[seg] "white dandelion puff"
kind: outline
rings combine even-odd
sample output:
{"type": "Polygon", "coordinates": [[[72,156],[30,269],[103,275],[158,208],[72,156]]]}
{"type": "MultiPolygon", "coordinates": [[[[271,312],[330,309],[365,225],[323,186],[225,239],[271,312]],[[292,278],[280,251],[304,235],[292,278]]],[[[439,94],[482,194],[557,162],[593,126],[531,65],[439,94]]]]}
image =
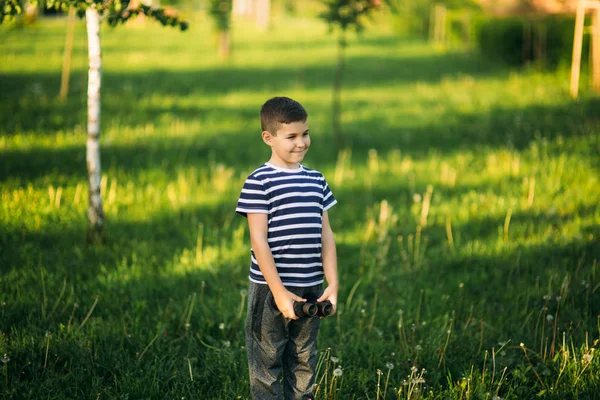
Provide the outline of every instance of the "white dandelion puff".
{"type": "Polygon", "coordinates": [[[338,377],[338,378],[342,376],[343,374],[343,372],[341,368],[336,368],[333,372],[334,377],[338,377]]]}

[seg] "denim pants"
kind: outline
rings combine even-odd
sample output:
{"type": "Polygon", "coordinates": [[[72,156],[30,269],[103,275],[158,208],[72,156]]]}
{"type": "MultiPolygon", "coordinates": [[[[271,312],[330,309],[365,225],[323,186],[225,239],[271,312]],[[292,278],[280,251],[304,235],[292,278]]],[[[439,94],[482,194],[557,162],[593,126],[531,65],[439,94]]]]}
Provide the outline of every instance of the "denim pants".
{"type": "MultiPolygon", "coordinates": [[[[250,282],[248,293],[248,311],[246,321],[246,342],[252,398],[256,400],[305,400],[314,399],[313,386],[315,379],[316,357],[316,342],[320,322],[320,318],[301,318],[297,320],[287,320],[278,309],[273,296],[267,284],[258,284],[250,282]],[[283,370],[283,392],[280,380],[283,370]]],[[[291,292],[301,297],[309,293],[320,296],[323,290],[321,284],[310,287],[285,287],[291,292]]]]}

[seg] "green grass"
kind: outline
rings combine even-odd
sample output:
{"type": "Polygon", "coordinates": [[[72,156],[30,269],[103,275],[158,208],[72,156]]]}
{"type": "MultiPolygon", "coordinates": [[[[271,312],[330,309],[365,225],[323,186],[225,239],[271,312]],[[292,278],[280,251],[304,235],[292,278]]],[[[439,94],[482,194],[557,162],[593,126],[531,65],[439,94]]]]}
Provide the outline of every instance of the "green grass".
{"type": "Polygon", "coordinates": [[[313,143],[304,164],[323,171],[340,203],[329,212],[337,241],[341,289],[338,315],[322,324],[319,340],[321,359],[319,398],[384,398],[501,399],[595,399],[600,391],[600,363],[594,351],[598,348],[600,197],[600,101],[585,90],[576,102],[567,97],[568,74],[506,69],[461,48],[440,53],[423,43],[396,37],[385,22],[371,28],[350,42],[343,98],[343,119],[347,149],[337,151],[331,133],[330,104],[336,42],[321,22],[307,18],[278,20],[271,32],[261,33],[244,21],[236,25],[232,58],[227,62],[219,61],[209,20],[201,14],[192,16],[191,31],[184,33],[147,23],[103,30],[102,146],[103,196],[107,222],[105,246],[86,246],[86,42],[84,26],[78,22],[70,97],[64,104],[57,101],[66,20],[48,19],[24,30],[0,29],[0,357],[0,392],[2,398],[203,398],[218,399],[249,398],[243,331],[249,243],[246,221],[233,212],[245,176],[270,156],[259,137],[258,109],[267,98],[283,93],[302,102],[308,110],[313,143]],[[343,377],[334,378],[331,371],[341,365],[343,377]]]}

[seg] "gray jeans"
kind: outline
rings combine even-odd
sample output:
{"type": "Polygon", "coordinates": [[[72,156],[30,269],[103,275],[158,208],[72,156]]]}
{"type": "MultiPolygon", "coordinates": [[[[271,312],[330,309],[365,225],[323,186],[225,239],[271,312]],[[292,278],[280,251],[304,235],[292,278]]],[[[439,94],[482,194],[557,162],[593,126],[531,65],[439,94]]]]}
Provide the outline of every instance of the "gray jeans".
{"type": "MultiPolygon", "coordinates": [[[[297,400],[304,400],[313,399],[313,385],[315,381],[316,355],[316,342],[320,322],[320,318],[303,318],[296,320],[286,320],[278,309],[268,285],[250,282],[248,293],[248,311],[246,321],[246,342],[252,398],[256,400],[297,400]],[[280,383],[282,369],[283,371],[283,392],[280,383]]],[[[308,292],[320,296],[323,290],[321,284],[310,287],[286,287],[290,291],[303,298],[308,292]]]]}

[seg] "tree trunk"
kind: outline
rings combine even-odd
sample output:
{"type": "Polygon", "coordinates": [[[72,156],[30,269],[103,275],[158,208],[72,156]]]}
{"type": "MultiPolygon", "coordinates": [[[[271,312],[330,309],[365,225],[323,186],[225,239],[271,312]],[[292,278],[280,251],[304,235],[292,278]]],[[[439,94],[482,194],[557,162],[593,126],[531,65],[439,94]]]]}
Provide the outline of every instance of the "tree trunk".
{"type": "Polygon", "coordinates": [[[63,59],[63,66],[62,71],[60,92],[59,96],[62,102],[67,98],[69,86],[70,75],[71,67],[72,51],[74,35],[75,17],[75,8],[72,6],[70,6],[68,15],[67,30],[65,42],[65,47],[63,59]]]}
{"type": "Polygon", "coordinates": [[[227,30],[223,30],[219,32],[219,55],[221,59],[226,60],[229,58],[230,54],[230,32],[227,30]]]}
{"type": "Polygon", "coordinates": [[[266,31],[269,27],[270,19],[270,0],[258,0],[256,6],[256,20],[257,28],[262,31],[266,31]]]}
{"type": "Polygon", "coordinates": [[[233,14],[237,16],[243,16],[247,17],[251,15],[252,11],[252,4],[250,0],[234,0],[233,3],[233,14]]]}
{"type": "Polygon", "coordinates": [[[104,237],[104,216],[100,189],[101,175],[100,152],[99,144],[100,132],[100,99],[101,75],[100,18],[98,11],[91,7],[86,10],[86,18],[88,38],[89,69],[88,76],[88,130],[86,150],[89,190],[88,194],[89,200],[88,217],[89,221],[88,242],[102,242],[104,237]]]}
{"type": "Polygon", "coordinates": [[[342,83],[345,60],[345,49],[347,45],[345,35],[345,30],[341,30],[338,45],[338,58],[334,77],[332,105],[333,131],[335,143],[338,149],[342,148],[344,144],[343,135],[341,124],[341,97],[342,83]]]}

